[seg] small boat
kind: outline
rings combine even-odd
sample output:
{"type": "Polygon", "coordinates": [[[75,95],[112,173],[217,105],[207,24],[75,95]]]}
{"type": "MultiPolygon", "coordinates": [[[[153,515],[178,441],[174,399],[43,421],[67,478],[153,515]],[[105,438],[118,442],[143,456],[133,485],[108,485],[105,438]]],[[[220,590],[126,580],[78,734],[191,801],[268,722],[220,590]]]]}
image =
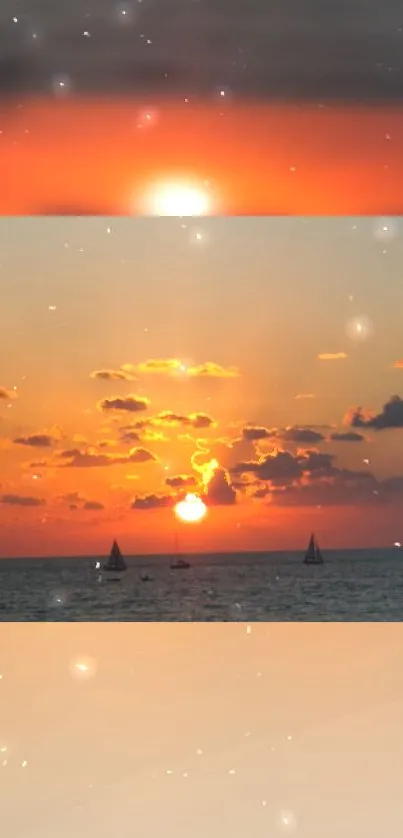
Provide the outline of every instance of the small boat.
{"type": "Polygon", "coordinates": [[[143,582],[149,582],[153,581],[151,576],[148,575],[148,574],[144,574],[140,576],[140,580],[143,582]]]}
{"type": "Polygon", "coordinates": [[[183,559],[177,558],[171,565],[171,569],[178,570],[183,569],[187,569],[191,567],[190,563],[183,559]]]}
{"type": "Polygon", "coordinates": [[[170,566],[171,570],[184,570],[190,568],[191,566],[189,562],[179,556],[178,537],[175,533],[175,554],[172,562],[170,566]]]}
{"type": "Polygon", "coordinates": [[[127,570],[127,566],[124,558],[121,553],[120,549],[116,540],[114,540],[110,553],[108,561],[103,566],[103,570],[106,572],[114,573],[114,576],[107,579],[108,582],[117,582],[121,580],[121,573],[127,570]]]}
{"type": "Polygon", "coordinates": [[[305,564],[313,564],[317,565],[325,563],[323,557],[316,540],[314,534],[312,533],[307,550],[305,554],[304,561],[305,564]]]}

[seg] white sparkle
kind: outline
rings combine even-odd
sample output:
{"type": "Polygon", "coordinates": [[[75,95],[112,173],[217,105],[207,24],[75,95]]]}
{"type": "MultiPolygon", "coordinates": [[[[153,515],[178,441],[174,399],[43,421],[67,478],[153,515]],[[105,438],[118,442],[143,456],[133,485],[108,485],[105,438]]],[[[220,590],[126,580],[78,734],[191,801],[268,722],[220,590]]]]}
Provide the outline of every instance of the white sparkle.
{"type": "Polygon", "coordinates": [[[89,657],[80,657],[72,661],[70,665],[70,675],[77,680],[88,680],[92,678],[95,674],[97,670],[97,664],[95,660],[89,657]]]}
{"type": "Polygon", "coordinates": [[[397,226],[397,221],[393,218],[382,218],[380,219],[376,219],[373,226],[373,234],[375,238],[379,241],[385,242],[390,241],[396,237],[398,231],[397,226]]]}
{"type": "Polygon", "coordinates": [[[372,335],[373,329],[371,321],[365,316],[364,316],[354,318],[347,323],[346,328],[346,333],[351,340],[359,341],[363,341],[372,335]]]}

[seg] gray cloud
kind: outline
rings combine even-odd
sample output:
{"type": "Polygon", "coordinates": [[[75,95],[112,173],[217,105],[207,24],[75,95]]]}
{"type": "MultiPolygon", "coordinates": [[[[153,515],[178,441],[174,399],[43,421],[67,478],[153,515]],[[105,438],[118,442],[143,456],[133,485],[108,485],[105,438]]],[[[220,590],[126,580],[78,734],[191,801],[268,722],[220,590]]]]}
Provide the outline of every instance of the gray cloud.
{"type": "Polygon", "coordinates": [[[149,510],[159,508],[164,508],[169,507],[173,505],[173,498],[168,495],[159,496],[154,494],[150,494],[148,495],[136,497],[131,506],[132,509],[137,510],[149,510]]]}
{"type": "Polygon", "coordinates": [[[13,440],[15,444],[27,446],[32,447],[51,447],[56,440],[52,435],[48,434],[34,434],[24,437],[18,437],[13,440]]]}
{"type": "Polygon", "coordinates": [[[382,408],[381,413],[370,416],[366,416],[361,407],[354,408],[348,414],[345,421],[352,427],[361,428],[371,428],[377,431],[392,429],[403,428],[403,401],[399,396],[395,395],[390,398],[382,408]]]}
{"type": "Polygon", "coordinates": [[[46,504],[45,500],[33,497],[27,496],[22,496],[14,494],[6,494],[0,497],[0,502],[4,504],[21,506],[28,507],[35,507],[42,506],[46,504]]]}
{"type": "Polygon", "coordinates": [[[237,496],[235,490],[231,484],[229,475],[225,469],[217,468],[207,487],[206,496],[207,503],[213,505],[232,505],[236,503],[237,496]]]}

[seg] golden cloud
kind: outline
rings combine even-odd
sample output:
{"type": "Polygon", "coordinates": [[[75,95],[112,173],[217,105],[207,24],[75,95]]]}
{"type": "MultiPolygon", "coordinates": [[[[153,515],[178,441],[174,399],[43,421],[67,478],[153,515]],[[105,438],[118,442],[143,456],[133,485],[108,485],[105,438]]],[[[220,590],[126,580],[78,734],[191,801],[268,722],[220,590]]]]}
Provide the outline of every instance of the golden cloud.
{"type": "Polygon", "coordinates": [[[137,365],[127,364],[122,365],[121,370],[128,373],[166,375],[173,375],[181,373],[185,376],[195,378],[199,377],[222,378],[234,378],[240,376],[240,371],[234,366],[225,367],[212,361],[208,361],[201,364],[189,366],[178,358],[168,358],[166,359],[149,359],[137,365]]]}
{"type": "Polygon", "coordinates": [[[347,358],[347,354],[343,352],[339,352],[335,353],[322,353],[317,356],[319,360],[327,361],[338,360],[346,359],[347,358]]]}

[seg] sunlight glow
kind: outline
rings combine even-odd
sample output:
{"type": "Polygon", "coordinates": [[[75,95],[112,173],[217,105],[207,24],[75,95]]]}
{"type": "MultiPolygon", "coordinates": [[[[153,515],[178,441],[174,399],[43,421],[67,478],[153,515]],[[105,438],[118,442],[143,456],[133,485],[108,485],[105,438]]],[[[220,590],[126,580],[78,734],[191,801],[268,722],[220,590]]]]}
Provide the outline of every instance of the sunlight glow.
{"type": "Polygon", "coordinates": [[[175,515],[181,520],[187,523],[193,523],[201,521],[204,517],[206,515],[207,509],[206,505],[200,497],[194,494],[187,494],[185,500],[178,502],[174,508],[175,515]]]}
{"type": "Polygon", "coordinates": [[[195,217],[208,215],[212,210],[210,197],[205,189],[189,182],[183,181],[167,181],[153,184],[146,194],[143,206],[143,210],[144,214],[159,216],[172,216],[181,217],[186,216],[195,217]]]}

